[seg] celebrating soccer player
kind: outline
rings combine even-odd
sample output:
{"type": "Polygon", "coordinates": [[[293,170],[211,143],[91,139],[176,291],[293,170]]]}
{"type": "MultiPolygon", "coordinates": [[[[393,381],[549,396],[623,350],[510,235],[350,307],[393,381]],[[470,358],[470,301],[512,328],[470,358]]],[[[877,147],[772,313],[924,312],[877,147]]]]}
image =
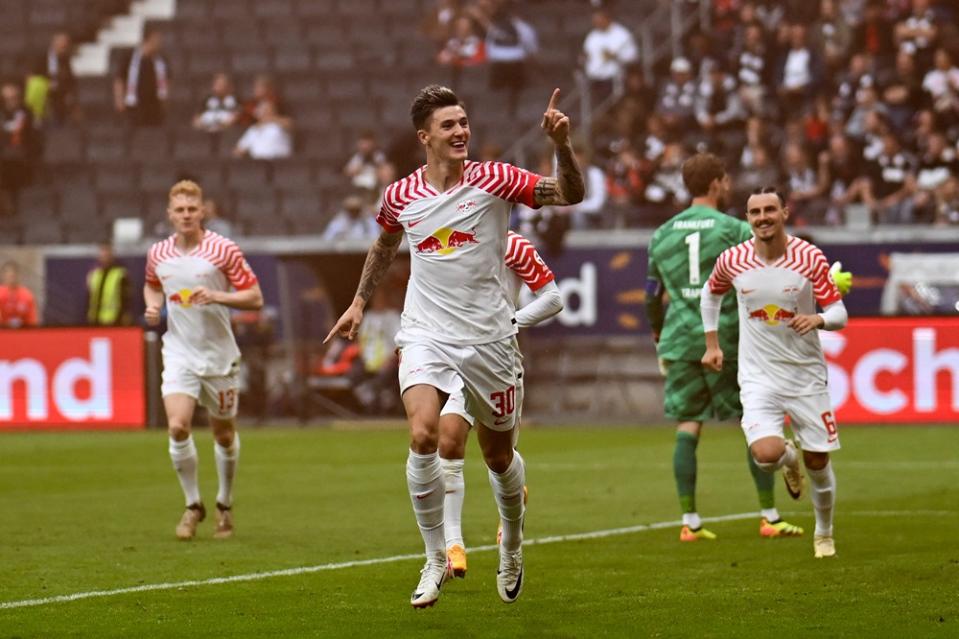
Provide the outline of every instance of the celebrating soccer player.
{"type": "MultiPolygon", "coordinates": [[[[461,391],[449,397],[441,412],[440,421],[439,453],[445,481],[444,526],[448,559],[453,577],[466,577],[467,561],[461,522],[465,492],[464,467],[465,449],[470,429],[475,421],[467,405],[465,394],[461,391]]],[[[505,262],[511,273],[507,275],[508,298],[516,312],[515,318],[519,328],[534,326],[559,313],[563,308],[563,300],[555,281],[555,276],[539,255],[534,246],[524,237],[510,230],[505,262]],[[524,284],[537,298],[520,308],[520,294],[524,284]]],[[[515,447],[518,436],[524,392],[522,356],[517,352],[515,404],[516,422],[513,431],[515,447]]],[[[502,532],[502,523],[496,537],[499,543],[502,532]]],[[[524,485],[524,503],[528,493],[524,485]]]]}
{"type": "Polygon", "coordinates": [[[525,469],[522,457],[513,450],[513,430],[517,422],[516,405],[517,370],[516,319],[505,292],[505,262],[508,214],[514,202],[533,207],[572,204],[581,201],[586,188],[569,139],[570,119],[556,108],[560,90],[553,91],[541,124],[556,149],[557,177],[542,177],[504,163],[467,161],[470,128],[465,108],[451,89],[432,85],[421,90],[412,103],[411,115],[417,138],[426,151],[426,165],[386,188],[377,220],[384,229],[369,251],[354,301],[335,324],[327,340],[337,333],[354,338],[372,292],[393,260],[404,234],[411,250],[411,269],[401,327],[396,339],[401,355],[399,374],[400,387],[409,422],[411,441],[407,464],[407,480],[412,506],[426,548],[426,562],[410,602],[416,608],[434,605],[442,586],[449,574],[444,527],[445,484],[438,449],[440,410],[448,396],[463,391],[471,410],[503,527],[496,583],[500,598],[509,604],[520,595],[523,579],[522,533],[525,510],[523,499],[525,469]]]}
{"type": "MultiPolygon", "coordinates": [[[[714,533],[704,528],[696,507],[697,447],[703,422],[709,419],[725,420],[742,415],[737,382],[737,358],[738,322],[733,298],[723,301],[718,339],[728,355],[722,371],[714,372],[703,367],[701,359],[704,352],[699,305],[703,277],[709,273],[721,251],[753,237],[749,224],[721,212],[726,207],[730,190],[730,182],[722,161],[713,154],[700,153],[687,160],[682,168],[684,182],[693,199],[690,207],[674,216],[656,230],[650,243],[646,311],[657,345],[657,352],[665,377],[665,416],[678,421],[673,461],[674,472],[682,513],[680,540],[686,542],[717,538],[714,533]],[[666,293],[670,298],[664,314],[663,299],[666,293]]],[[[801,535],[802,529],[781,519],[774,502],[774,476],[760,471],[747,450],[748,465],[755,483],[761,508],[760,535],[770,537],[801,535]]]]}
{"type": "Polygon", "coordinates": [[[803,461],[810,477],[815,518],[814,556],[818,558],[835,556],[832,521],[835,496],[835,480],[828,453],[841,447],[827,389],[827,369],[817,330],[837,330],[846,325],[847,313],[823,253],[816,246],[786,234],[785,225],[789,213],[780,194],[772,186],[756,191],[747,201],[747,218],[755,237],[722,252],[702,293],[701,310],[707,348],[701,363],[718,373],[724,369],[724,351],[719,339],[720,310],[723,295],[735,287],[741,321],[739,341],[739,382],[743,409],[742,426],[754,460],[761,470],[771,474],[782,467],[788,492],[798,500],[804,484],[795,443],[784,438],[784,416],[789,415],[794,434],[802,446],[803,461]]]}
{"type": "Polygon", "coordinates": [[[257,280],[238,247],[231,241],[203,227],[203,196],[200,186],[191,181],[180,181],[169,192],[168,217],[175,231],[174,235],[153,245],[148,253],[144,291],[147,324],[159,325],[163,304],[167,305],[168,329],[163,338],[163,358],[162,393],[168,421],[170,455],[186,499],[186,509],[175,531],[178,538],[188,540],[195,536],[197,527],[206,514],[198,486],[198,456],[191,432],[192,418],[198,401],[209,411],[215,444],[214,450],[219,486],[216,502],[217,520],[214,538],[223,539],[233,535],[232,494],[240,446],[235,426],[238,402],[240,353],[232,332],[229,309],[254,310],[262,307],[263,299],[257,280]]]}

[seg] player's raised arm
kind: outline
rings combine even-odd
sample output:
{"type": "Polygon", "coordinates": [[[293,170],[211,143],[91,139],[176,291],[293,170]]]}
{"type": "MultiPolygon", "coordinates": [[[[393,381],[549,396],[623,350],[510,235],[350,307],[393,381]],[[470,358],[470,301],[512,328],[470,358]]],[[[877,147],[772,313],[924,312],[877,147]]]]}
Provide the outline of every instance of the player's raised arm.
{"type": "Polygon", "coordinates": [[[324,343],[328,342],[336,333],[351,340],[355,338],[363,316],[363,312],[376,287],[392,263],[398,251],[403,235],[402,231],[392,232],[384,229],[375,241],[368,253],[357,290],[353,302],[338,320],[325,339],[324,343]]]}
{"type": "Polygon", "coordinates": [[[553,93],[543,117],[541,125],[555,146],[557,169],[555,177],[544,177],[537,184],[534,190],[534,197],[537,205],[569,205],[581,202],[585,194],[585,185],[584,178],[575,156],[569,136],[570,128],[570,118],[556,108],[561,89],[556,88],[553,93]]]}

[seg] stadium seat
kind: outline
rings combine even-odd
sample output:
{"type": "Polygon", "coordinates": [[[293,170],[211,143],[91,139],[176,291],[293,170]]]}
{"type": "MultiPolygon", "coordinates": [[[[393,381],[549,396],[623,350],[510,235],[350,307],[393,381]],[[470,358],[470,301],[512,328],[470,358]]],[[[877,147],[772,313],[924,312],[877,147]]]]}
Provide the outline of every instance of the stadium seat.
{"type": "Polygon", "coordinates": [[[280,210],[283,217],[290,225],[295,233],[299,235],[322,232],[331,217],[325,210],[319,193],[309,190],[285,192],[281,194],[281,201],[280,210]]]}
{"type": "Polygon", "coordinates": [[[320,17],[327,16],[333,12],[338,0],[296,0],[294,7],[295,13],[300,16],[316,16],[320,17]]]}
{"type": "Polygon", "coordinates": [[[139,184],[140,189],[145,192],[152,191],[166,192],[175,182],[180,172],[175,163],[168,162],[163,164],[154,164],[144,168],[140,173],[139,184]]]}
{"type": "Polygon", "coordinates": [[[266,44],[274,46],[285,46],[291,48],[302,48],[301,41],[302,41],[303,27],[302,23],[295,17],[286,17],[271,19],[262,23],[263,29],[263,39],[266,44]]]}
{"type": "Polygon", "coordinates": [[[286,73],[301,73],[310,71],[313,67],[313,57],[311,52],[307,47],[287,45],[276,49],[274,53],[273,64],[276,71],[281,74],[286,73]]]}
{"type": "Polygon", "coordinates": [[[254,3],[254,11],[257,16],[262,17],[292,16],[294,12],[294,4],[292,0],[260,0],[254,3]]]}
{"type": "Polygon", "coordinates": [[[120,163],[101,163],[96,166],[95,186],[98,191],[118,192],[136,188],[139,183],[139,171],[136,165],[127,161],[120,163]]]}
{"type": "Polygon", "coordinates": [[[230,57],[232,68],[236,73],[249,74],[256,74],[265,73],[271,70],[270,58],[261,46],[254,50],[234,51],[230,57]]]}
{"type": "Polygon", "coordinates": [[[145,163],[153,163],[165,161],[169,157],[170,149],[169,133],[162,128],[141,128],[135,130],[130,140],[129,157],[134,160],[145,163]]]}
{"type": "Polygon", "coordinates": [[[199,159],[210,159],[214,157],[213,146],[213,140],[216,135],[200,131],[185,128],[177,131],[173,149],[173,157],[179,161],[187,161],[199,159]]]}
{"type": "Polygon", "coordinates": [[[269,166],[267,162],[251,160],[236,160],[229,164],[226,185],[232,189],[240,191],[256,191],[269,185],[269,166]]]}
{"type": "Polygon", "coordinates": [[[229,59],[224,50],[220,48],[214,48],[196,49],[191,50],[190,54],[187,58],[187,63],[188,73],[192,78],[208,80],[214,73],[224,71],[228,67],[229,59]]]}
{"type": "Polygon", "coordinates": [[[84,220],[89,221],[98,218],[99,209],[95,191],[88,186],[76,185],[62,189],[59,201],[60,218],[65,221],[77,221],[81,224],[84,220]]]}
{"type": "Polygon", "coordinates": [[[252,15],[252,9],[250,0],[217,0],[211,7],[211,14],[217,23],[224,20],[229,20],[238,16],[247,16],[252,15]]]}
{"type": "Polygon", "coordinates": [[[39,219],[31,218],[30,223],[25,225],[22,231],[21,238],[25,244],[57,244],[63,242],[63,232],[59,220],[52,218],[43,218],[39,219]]]}
{"type": "Polygon", "coordinates": [[[241,14],[236,14],[227,19],[220,27],[221,41],[225,46],[243,46],[248,47],[260,43],[261,39],[261,33],[259,28],[259,24],[255,19],[251,19],[241,14]]]}
{"type": "Polygon", "coordinates": [[[45,133],[44,152],[44,161],[51,164],[82,161],[84,154],[84,146],[82,133],[74,128],[59,127],[50,129],[45,133]]]}
{"type": "Polygon", "coordinates": [[[92,131],[86,146],[86,156],[89,161],[93,162],[116,161],[123,160],[126,156],[126,141],[122,130],[115,130],[108,133],[100,131],[92,131]]]}
{"type": "Polygon", "coordinates": [[[116,219],[123,217],[134,217],[138,218],[142,217],[143,209],[143,200],[142,195],[138,192],[125,191],[127,192],[115,192],[101,193],[100,198],[100,217],[107,222],[111,222],[116,219]]]}
{"type": "Polygon", "coordinates": [[[272,168],[272,176],[271,183],[274,188],[285,190],[302,189],[308,189],[312,184],[314,179],[312,167],[308,160],[298,159],[280,160],[273,163],[272,168]]]}
{"type": "Polygon", "coordinates": [[[57,195],[55,191],[44,186],[30,186],[20,191],[18,195],[17,211],[20,216],[24,216],[31,221],[42,219],[58,218],[58,206],[57,195]]]}

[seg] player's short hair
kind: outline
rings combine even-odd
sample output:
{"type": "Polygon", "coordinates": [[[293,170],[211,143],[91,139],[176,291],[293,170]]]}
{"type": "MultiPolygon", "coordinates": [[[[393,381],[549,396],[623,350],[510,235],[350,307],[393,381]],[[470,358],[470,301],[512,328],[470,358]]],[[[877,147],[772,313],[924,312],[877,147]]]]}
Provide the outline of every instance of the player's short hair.
{"type": "Polygon", "coordinates": [[[752,191],[750,195],[771,194],[775,194],[777,197],[782,208],[786,208],[786,201],[784,195],[780,192],[776,186],[761,186],[763,187],[758,187],[752,191]]]}
{"type": "Polygon", "coordinates": [[[682,167],[682,174],[684,185],[692,197],[699,197],[707,195],[711,184],[714,180],[723,178],[726,174],[725,164],[719,157],[711,153],[698,153],[685,161],[682,167]]]}
{"type": "Polygon", "coordinates": [[[170,200],[179,195],[183,195],[196,198],[202,201],[203,199],[203,193],[201,188],[194,180],[185,179],[179,181],[170,189],[169,196],[170,200]]]}
{"type": "Polygon", "coordinates": [[[416,130],[423,129],[434,111],[441,108],[453,106],[465,107],[453,90],[447,87],[433,84],[422,88],[412,103],[410,113],[413,125],[416,130]]]}

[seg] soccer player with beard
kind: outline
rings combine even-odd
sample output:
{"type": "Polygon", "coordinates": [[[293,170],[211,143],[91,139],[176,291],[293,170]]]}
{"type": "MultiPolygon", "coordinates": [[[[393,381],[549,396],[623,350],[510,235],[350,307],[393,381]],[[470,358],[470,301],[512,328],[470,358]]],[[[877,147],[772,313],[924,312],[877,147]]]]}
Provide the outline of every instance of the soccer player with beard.
{"type": "Polygon", "coordinates": [[[330,332],[354,339],[370,296],[393,260],[405,235],[410,247],[411,267],[401,327],[396,339],[400,352],[399,382],[411,435],[406,474],[411,503],[426,548],[426,562],[409,602],[417,608],[434,605],[449,574],[443,521],[445,485],[438,449],[440,410],[448,397],[462,390],[476,422],[477,434],[503,527],[496,581],[499,597],[508,604],[519,597],[523,582],[522,532],[524,515],[525,465],[513,448],[513,430],[516,424],[517,326],[505,287],[508,215],[514,202],[533,207],[579,203],[586,188],[569,139],[570,119],[555,108],[560,90],[554,90],[541,124],[555,148],[557,176],[543,177],[501,162],[472,162],[467,159],[470,128],[465,108],[452,90],[433,84],[421,90],[412,103],[411,116],[417,136],[426,153],[426,165],[387,187],[377,220],[384,229],[368,253],[355,298],[330,332]]]}
{"type": "MultiPolygon", "coordinates": [[[[726,420],[742,414],[737,383],[737,359],[738,321],[735,302],[731,298],[724,302],[718,332],[719,338],[728,357],[722,371],[712,372],[700,363],[704,352],[700,300],[703,283],[721,252],[753,237],[749,224],[723,213],[730,195],[730,179],[721,160],[710,153],[700,153],[687,160],[682,168],[684,182],[693,199],[690,207],[674,216],[654,232],[649,248],[646,311],[657,346],[657,352],[665,379],[665,416],[678,422],[673,459],[673,467],[682,513],[681,542],[716,539],[715,534],[704,528],[697,510],[695,496],[697,473],[696,451],[703,422],[709,419],[726,420]],[[669,302],[664,311],[664,300],[667,294],[669,302]]],[[[760,471],[747,451],[748,464],[757,489],[761,508],[760,535],[770,537],[802,535],[802,529],[782,520],[774,504],[774,476],[760,471]]]]}
{"type": "Polygon", "coordinates": [[[810,479],[815,517],[814,555],[817,559],[836,555],[833,537],[833,513],[836,484],[828,453],[841,447],[827,389],[827,368],[817,330],[839,330],[847,323],[847,313],[823,252],[812,244],[786,234],[785,224],[789,214],[782,197],[773,186],[757,190],[747,201],[747,218],[755,237],[725,251],[719,257],[702,293],[701,312],[707,348],[701,363],[719,374],[725,369],[724,349],[720,339],[720,309],[723,295],[735,288],[741,323],[739,341],[739,381],[743,410],[742,427],[753,458],[761,470],[770,476],[781,467],[788,490],[795,499],[800,496],[804,484],[795,443],[783,437],[784,416],[790,416],[792,430],[802,446],[802,457],[810,479]]]}
{"type": "Polygon", "coordinates": [[[169,453],[186,499],[186,508],[176,529],[176,536],[183,540],[192,539],[206,514],[198,486],[198,456],[191,432],[193,413],[198,402],[208,409],[215,443],[214,449],[219,486],[216,502],[217,522],[214,537],[222,540],[233,535],[233,484],[238,461],[240,444],[235,425],[239,390],[239,351],[231,327],[229,309],[256,310],[263,306],[263,297],[256,277],[235,243],[203,227],[203,196],[201,188],[193,181],[183,180],[174,185],[169,192],[168,218],[176,233],[151,247],[147,259],[144,292],[146,321],[151,327],[159,324],[164,303],[168,312],[168,329],[163,338],[162,354],[164,366],[161,391],[168,420],[169,453]]]}

